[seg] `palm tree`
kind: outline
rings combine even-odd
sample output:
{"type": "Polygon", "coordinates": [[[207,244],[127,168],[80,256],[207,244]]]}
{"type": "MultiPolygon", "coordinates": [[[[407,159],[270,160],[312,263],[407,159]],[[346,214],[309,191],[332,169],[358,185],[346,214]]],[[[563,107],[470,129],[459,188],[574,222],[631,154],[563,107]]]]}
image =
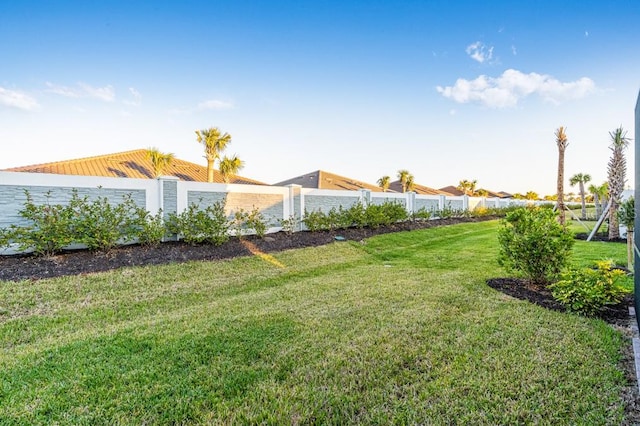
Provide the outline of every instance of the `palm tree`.
{"type": "Polygon", "coordinates": [[[524,196],[525,199],[534,201],[539,199],[539,194],[533,191],[528,191],[524,196]]]}
{"type": "Polygon", "coordinates": [[[147,149],[147,158],[151,161],[153,172],[154,178],[157,178],[162,175],[171,164],[175,156],[173,153],[164,153],[160,152],[157,148],[154,147],[147,149]]]}
{"type": "Polygon", "coordinates": [[[406,179],[406,190],[410,192],[413,191],[414,191],[415,186],[415,182],[414,177],[412,174],[409,174],[406,179]]]}
{"type": "Polygon", "coordinates": [[[558,196],[557,203],[557,209],[559,212],[559,219],[560,224],[565,225],[565,219],[564,188],[564,160],[566,147],[568,146],[568,139],[565,132],[565,128],[561,125],[555,132],[557,148],[559,153],[558,158],[557,187],[557,192],[558,196]]]}
{"type": "Polygon", "coordinates": [[[620,204],[620,199],[626,180],[626,159],[623,151],[629,146],[630,139],[626,137],[627,132],[620,127],[613,132],[610,132],[611,142],[610,149],[613,152],[608,164],[608,178],[610,205],[609,216],[609,240],[619,238],[619,229],[617,212],[620,204]]]}
{"type": "Polygon", "coordinates": [[[203,144],[205,149],[205,157],[207,160],[207,182],[214,182],[214,164],[216,160],[220,158],[220,154],[225,150],[227,146],[231,141],[231,136],[227,133],[222,134],[219,128],[215,127],[202,130],[196,130],[197,142],[203,144]]]}
{"type": "Polygon", "coordinates": [[[389,189],[390,183],[390,177],[386,175],[378,179],[377,182],[378,186],[385,192],[389,189]]]}
{"type": "Polygon", "coordinates": [[[594,198],[594,202],[596,210],[596,218],[600,218],[602,214],[603,210],[606,205],[607,201],[608,187],[608,183],[604,182],[603,184],[597,185],[593,184],[589,186],[588,191],[592,194],[594,198]]]}
{"type": "Polygon", "coordinates": [[[406,192],[407,188],[407,181],[409,176],[411,176],[410,172],[406,169],[402,169],[397,172],[398,179],[400,180],[402,187],[402,193],[406,192]]]}
{"type": "Polygon", "coordinates": [[[467,195],[471,196],[475,194],[475,189],[477,184],[477,180],[471,180],[473,181],[465,180],[461,180],[456,188],[457,189],[461,191],[466,195],[467,195]]]}
{"type": "Polygon", "coordinates": [[[481,188],[475,191],[475,195],[479,196],[480,197],[485,197],[489,196],[489,194],[488,190],[481,188]]]}
{"type": "Polygon", "coordinates": [[[220,161],[219,166],[219,170],[222,178],[225,183],[229,183],[231,177],[235,176],[244,166],[244,161],[240,160],[235,153],[234,156],[230,158],[226,156],[220,161]]]}
{"type": "Polygon", "coordinates": [[[581,217],[584,221],[586,218],[586,210],[585,193],[585,189],[584,185],[591,180],[591,176],[588,174],[577,173],[571,177],[569,182],[571,186],[575,186],[575,184],[579,183],[579,187],[581,202],[581,217]]]}

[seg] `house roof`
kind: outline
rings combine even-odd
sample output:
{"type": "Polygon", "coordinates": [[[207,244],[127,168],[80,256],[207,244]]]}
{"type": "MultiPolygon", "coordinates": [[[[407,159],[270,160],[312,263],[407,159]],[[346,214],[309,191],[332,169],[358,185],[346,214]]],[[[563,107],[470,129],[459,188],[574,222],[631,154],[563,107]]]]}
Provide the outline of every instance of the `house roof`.
{"type": "Polygon", "coordinates": [[[447,192],[448,193],[454,196],[460,196],[464,195],[464,192],[457,189],[457,187],[451,185],[438,189],[441,191],[447,192]]]}
{"type": "MultiPolygon", "coordinates": [[[[140,149],[130,151],[56,162],[4,169],[3,171],[37,173],[45,173],[70,175],[116,177],[131,178],[153,178],[153,170],[151,162],[147,156],[148,149],[140,149]]],[[[181,180],[207,182],[207,166],[198,164],[174,158],[163,175],[174,176],[181,180]]],[[[230,183],[266,185],[262,182],[239,176],[230,178],[230,183]]],[[[214,183],[224,183],[219,172],[214,171],[214,183]]]]}
{"type": "Polygon", "coordinates": [[[283,186],[293,184],[299,185],[305,188],[343,190],[354,190],[367,189],[373,192],[382,192],[382,189],[378,186],[366,183],[350,178],[338,175],[321,170],[317,170],[312,172],[299,176],[274,184],[274,186],[283,186]]]}
{"type": "MultiPolygon", "coordinates": [[[[452,195],[452,194],[444,191],[413,183],[413,192],[424,195],[452,195]]],[[[390,189],[396,192],[402,192],[402,185],[399,179],[398,181],[391,182],[389,188],[390,189]]]]}

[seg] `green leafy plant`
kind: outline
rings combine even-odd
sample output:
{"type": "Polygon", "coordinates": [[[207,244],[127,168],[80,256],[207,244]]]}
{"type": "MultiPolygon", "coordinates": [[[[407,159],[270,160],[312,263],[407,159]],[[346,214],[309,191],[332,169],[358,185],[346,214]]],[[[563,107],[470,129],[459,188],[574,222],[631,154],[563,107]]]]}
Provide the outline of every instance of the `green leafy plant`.
{"type": "Polygon", "coordinates": [[[141,213],[138,234],[138,240],[141,245],[150,246],[158,246],[166,236],[167,230],[162,211],[161,209],[154,215],[143,209],[141,213]]]}
{"type": "Polygon", "coordinates": [[[282,228],[282,231],[286,233],[284,234],[290,235],[294,233],[298,227],[299,221],[296,216],[293,215],[286,219],[279,219],[279,223],[282,228]]]}
{"type": "Polygon", "coordinates": [[[304,223],[308,230],[312,232],[329,229],[328,220],[327,215],[323,212],[321,210],[311,211],[310,212],[305,209],[305,213],[304,218],[302,221],[304,223]]]}
{"type": "Polygon", "coordinates": [[[225,213],[224,202],[218,202],[208,206],[204,209],[200,209],[197,203],[190,204],[181,214],[171,214],[169,218],[168,228],[171,233],[178,234],[186,243],[193,244],[207,242],[215,245],[219,245],[227,241],[229,237],[228,232],[230,225],[225,213]]]}
{"type": "Polygon", "coordinates": [[[412,218],[415,221],[421,221],[428,220],[432,217],[434,213],[433,210],[428,210],[424,207],[423,207],[413,213],[412,218]]]}
{"type": "Polygon", "coordinates": [[[258,237],[262,238],[266,235],[267,225],[266,220],[258,208],[254,207],[251,212],[247,212],[242,209],[240,209],[234,213],[234,218],[231,226],[234,230],[236,236],[241,237],[244,235],[247,230],[253,230],[258,237]]]}
{"type": "Polygon", "coordinates": [[[589,316],[596,314],[603,306],[619,303],[631,290],[623,285],[623,281],[626,274],[622,270],[614,268],[614,263],[610,260],[596,262],[596,269],[588,268],[577,270],[570,270],[562,274],[562,279],[555,283],[549,285],[554,298],[565,306],[570,311],[589,316]]]}
{"type": "Polygon", "coordinates": [[[19,211],[20,216],[29,222],[23,226],[12,226],[6,237],[16,241],[21,250],[32,250],[38,255],[45,255],[49,256],[59,252],[66,246],[74,242],[75,237],[73,229],[74,211],[68,206],[50,203],[51,193],[45,193],[46,201],[42,204],[35,203],[30,193],[25,190],[26,199],[23,209],[19,211]]]}
{"type": "Polygon", "coordinates": [[[139,236],[139,230],[141,226],[140,210],[129,193],[124,195],[121,203],[112,204],[107,197],[98,197],[90,202],[87,197],[79,198],[75,193],[69,205],[74,212],[73,227],[77,242],[86,244],[89,249],[107,251],[111,249],[121,242],[130,242],[139,236]]]}
{"type": "Polygon", "coordinates": [[[551,210],[532,207],[533,208],[521,208],[508,213],[498,232],[498,238],[500,245],[498,263],[510,271],[521,273],[527,278],[536,284],[546,285],[555,280],[568,263],[574,241],[573,235],[556,221],[556,213],[551,210]]]}

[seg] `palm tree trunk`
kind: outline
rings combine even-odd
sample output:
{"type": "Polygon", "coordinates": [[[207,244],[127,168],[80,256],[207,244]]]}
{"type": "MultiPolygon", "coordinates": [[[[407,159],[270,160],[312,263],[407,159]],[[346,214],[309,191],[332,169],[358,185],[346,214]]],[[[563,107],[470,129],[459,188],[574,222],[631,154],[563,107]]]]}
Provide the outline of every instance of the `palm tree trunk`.
{"type": "Polygon", "coordinates": [[[597,193],[594,192],[594,201],[596,213],[596,220],[598,220],[600,218],[602,207],[601,207],[599,198],[597,193]]]}
{"type": "Polygon", "coordinates": [[[619,228],[619,224],[618,219],[616,213],[618,211],[619,205],[616,199],[612,200],[609,212],[609,219],[608,240],[614,240],[620,238],[619,228]]]}
{"type": "Polygon", "coordinates": [[[579,188],[581,197],[581,208],[582,206],[581,212],[582,220],[586,220],[586,212],[585,195],[584,182],[580,180],[579,184],[579,188]]]}
{"type": "Polygon", "coordinates": [[[565,224],[565,209],[563,189],[564,177],[564,148],[560,147],[559,150],[558,165],[557,188],[557,193],[558,197],[557,204],[557,209],[559,213],[558,219],[560,224],[564,226],[565,224]]]}
{"type": "Polygon", "coordinates": [[[214,182],[214,160],[212,159],[207,159],[207,182],[212,183],[214,182]]]}

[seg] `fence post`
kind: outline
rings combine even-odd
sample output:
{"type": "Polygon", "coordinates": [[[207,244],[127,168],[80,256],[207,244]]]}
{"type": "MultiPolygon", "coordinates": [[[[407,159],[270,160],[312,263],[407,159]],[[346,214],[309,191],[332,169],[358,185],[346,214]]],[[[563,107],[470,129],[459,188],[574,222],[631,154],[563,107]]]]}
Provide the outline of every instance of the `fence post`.
{"type": "MultiPolygon", "coordinates": [[[[158,196],[159,198],[158,203],[159,207],[162,211],[164,220],[168,220],[170,214],[178,214],[178,193],[177,188],[179,179],[177,177],[169,176],[161,176],[157,178],[158,184],[158,196]]],[[[179,236],[175,235],[170,237],[166,237],[165,240],[177,241],[178,237],[179,236]]]]}
{"type": "Polygon", "coordinates": [[[301,190],[302,186],[295,184],[290,184],[286,186],[289,190],[288,194],[289,200],[289,217],[284,217],[287,219],[295,218],[295,224],[294,231],[302,231],[302,222],[304,214],[304,195],[301,190]],[[297,197],[300,203],[296,203],[296,199],[297,197]]]}
{"type": "Polygon", "coordinates": [[[444,195],[439,195],[439,209],[440,211],[444,210],[446,203],[446,196],[444,195]]]}
{"type": "Polygon", "coordinates": [[[369,206],[371,202],[371,191],[367,189],[361,189],[360,200],[362,204],[365,208],[369,206]]]}
{"type": "Polygon", "coordinates": [[[469,209],[469,196],[465,194],[464,196],[463,194],[463,205],[462,210],[464,211],[468,211],[469,209]]]}
{"type": "Polygon", "coordinates": [[[406,193],[406,206],[407,212],[411,218],[415,212],[415,205],[416,193],[412,191],[406,193]]]}

